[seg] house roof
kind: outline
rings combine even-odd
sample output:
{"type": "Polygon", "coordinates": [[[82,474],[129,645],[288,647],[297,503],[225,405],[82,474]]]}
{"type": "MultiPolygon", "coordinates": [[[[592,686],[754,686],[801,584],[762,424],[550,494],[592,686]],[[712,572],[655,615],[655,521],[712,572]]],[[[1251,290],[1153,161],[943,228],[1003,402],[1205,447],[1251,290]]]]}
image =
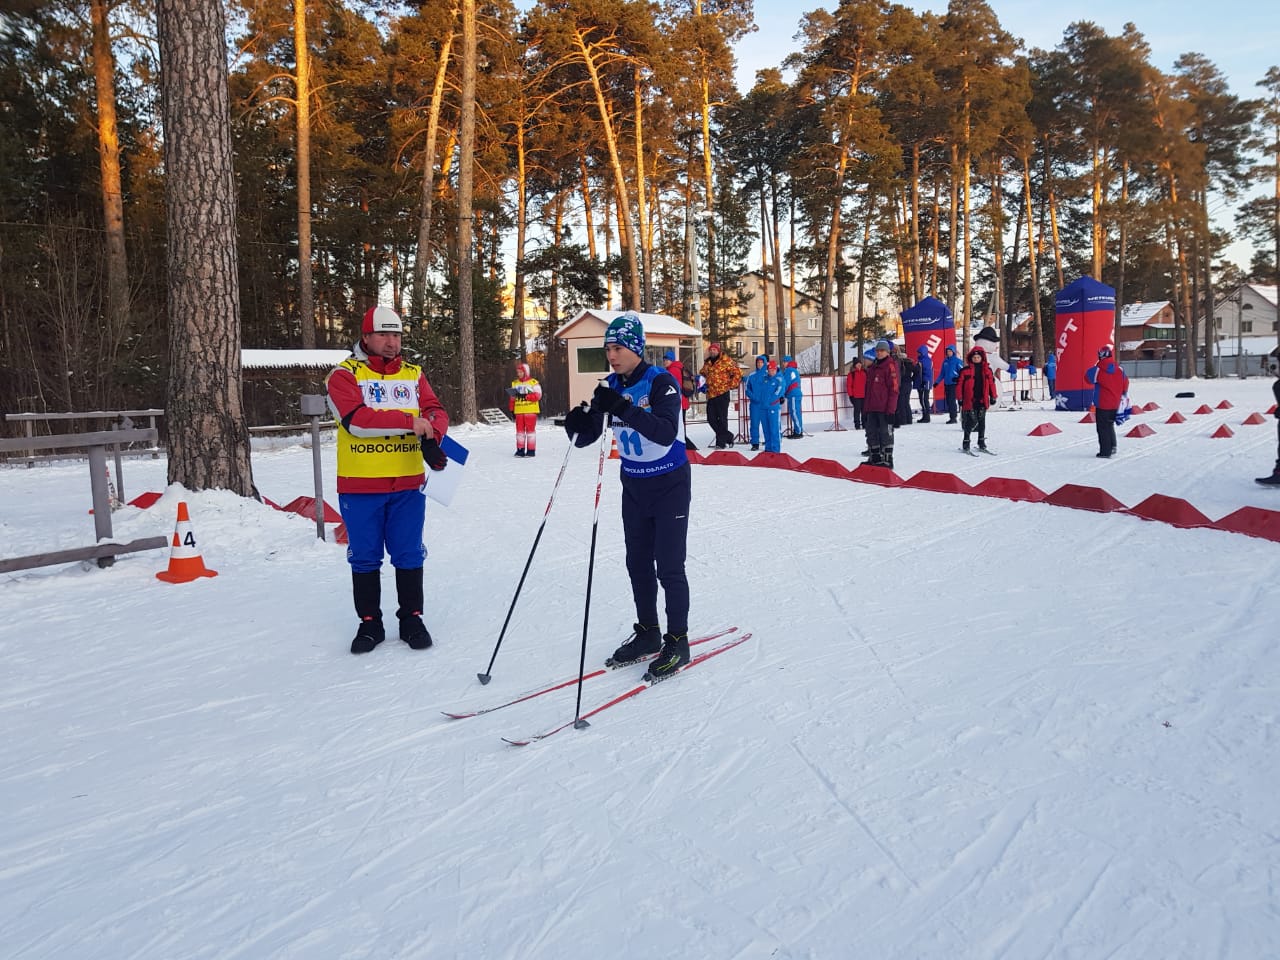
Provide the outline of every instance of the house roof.
{"type": "Polygon", "coordinates": [[[246,369],[330,369],[335,367],[351,355],[351,351],[342,349],[271,349],[243,348],[241,352],[241,366],[246,369]]]}
{"type": "Polygon", "coordinates": [[[1136,302],[1124,305],[1120,317],[1120,326],[1126,326],[1144,324],[1152,317],[1169,305],[1169,301],[1136,302]]]}
{"type": "MultiPolygon", "coordinates": [[[[811,304],[818,305],[819,303],[816,298],[797,289],[793,289],[789,284],[783,283],[781,286],[784,291],[792,291],[796,300],[798,305],[801,301],[806,301],[811,304]]],[[[766,285],[772,285],[774,281],[773,277],[760,270],[752,270],[747,273],[758,278],[766,285]]],[[[832,306],[836,306],[834,299],[832,306]]]]}
{"type": "Polygon", "coordinates": [[[618,311],[595,309],[584,309],[557,329],[553,335],[556,339],[564,338],[565,333],[589,316],[607,327],[613,320],[626,313],[636,313],[640,320],[646,335],[666,335],[702,339],[702,333],[696,328],[667,315],[626,311],[618,311]]]}
{"type": "Polygon", "coordinates": [[[1277,305],[1277,285],[1272,285],[1248,284],[1249,287],[1261,298],[1274,306],[1277,305]]]}

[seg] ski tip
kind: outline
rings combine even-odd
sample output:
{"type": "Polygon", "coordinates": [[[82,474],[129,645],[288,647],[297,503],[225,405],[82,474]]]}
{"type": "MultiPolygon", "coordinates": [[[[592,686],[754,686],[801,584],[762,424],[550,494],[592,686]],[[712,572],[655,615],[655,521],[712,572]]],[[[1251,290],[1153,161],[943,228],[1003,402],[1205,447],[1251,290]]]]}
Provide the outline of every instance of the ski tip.
{"type": "Polygon", "coordinates": [[[441,711],[442,715],[453,720],[470,718],[476,715],[474,712],[462,713],[458,713],[445,711],[441,711]]]}
{"type": "Polygon", "coordinates": [[[491,676],[487,673],[478,673],[477,678],[482,685],[486,685],[491,681],[491,676]]]}
{"type": "Polygon", "coordinates": [[[503,741],[514,746],[527,746],[533,741],[529,740],[518,740],[502,737],[503,741]]]}

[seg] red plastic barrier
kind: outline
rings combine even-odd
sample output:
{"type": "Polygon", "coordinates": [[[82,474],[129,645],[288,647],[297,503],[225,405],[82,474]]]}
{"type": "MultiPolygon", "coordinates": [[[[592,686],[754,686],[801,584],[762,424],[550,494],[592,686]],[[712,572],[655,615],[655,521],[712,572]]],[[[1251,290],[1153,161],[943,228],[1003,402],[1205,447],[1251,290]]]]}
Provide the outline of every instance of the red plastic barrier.
{"type": "Polygon", "coordinates": [[[814,457],[807,460],[801,465],[800,470],[807,473],[832,478],[846,480],[851,479],[851,472],[849,468],[835,460],[814,457]]]}
{"type": "Polygon", "coordinates": [[[349,543],[347,530],[344,523],[340,523],[336,528],[334,532],[334,542],[340,544],[345,544],[349,543]]]}
{"type": "Polygon", "coordinates": [[[1264,416],[1256,412],[1254,412],[1247,417],[1242,423],[1242,425],[1252,425],[1265,424],[1267,421],[1264,416]]]}
{"type": "Polygon", "coordinates": [[[1213,526],[1218,529],[1280,542],[1280,512],[1249,506],[1240,509],[1218,520],[1213,526]]]}
{"type": "Polygon", "coordinates": [[[747,457],[738,452],[730,450],[715,450],[704,458],[703,462],[708,465],[739,466],[745,465],[749,462],[747,457]]]}
{"type": "Polygon", "coordinates": [[[1277,405],[1273,404],[1269,409],[1265,411],[1266,415],[1272,416],[1276,413],[1277,409],[1277,405]]]}
{"type": "Polygon", "coordinates": [[[161,493],[150,491],[142,494],[127,503],[128,505],[146,509],[153,505],[162,497],[161,493]]]}
{"type": "Polygon", "coordinates": [[[1152,400],[1146,404],[1143,408],[1144,412],[1149,412],[1160,409],[1158,404],[1152,400]]]}
{"type": "Polygon", "coordinates": [[[1203,404],[1192,412],[1195,415],[1201,415],[1210,414],[1214,411],[1208,405],[1203,404]]]}
{"type": "Polygon", "coordinates": [[[973,493],[982,496],[1029,502],[1042,502],[1047,495],[1036,486],[1025,480],[1016,478],[988,477],[973,487],[973,493]]]}
{"type": "Polygon", "coordinates": [[[1186,418],[1179,412],[1175,411],[1165,422],[1170,424],[1186,422],[1186,418]]]}
{"type": "Polygon", "coordinates": [[[1051,423],[1044,423],[1039,425],[1030,432],[1027,436],[1047,436],[1061,433],[1061,429],[1051,423]]]}
{"type": "Polygon", "coordinates": [[[1131,429],[1126,435],[1126,437],[1145,437],[1154,435],[1157,431],[1145,424],[1138,424],[1131,429]]]}
{"type": "MultiPolygon", "coordinates": [[[[292,512],[311,519],[315,519],[316,511],[316,501],[314,497],[300,496],[281,508],[285,512],[292,512]]],[[[325,502],[321,501],[323,512],[323,523],[338,523],[342,521],[341,514],[325,502]]]]}
{"type": "Polygon", "coordinates": [[[801,466],[800,462],[788,454],[777,452],[770,452],[766,451],[757,454],[755,457],[747,459],[747,466],[794,470],[799,470],[801,466]]]}
{"type": "Polygon", "coordinates": [[[686,455],[690,463],[700,464],[705,462],[705,458],[697,451],[691,450],[687,450],[686,455]]]}
{"type": "Polygon", "coordinates": [[[1127,512],[1145,519],[1160,522],[1183,528],[1213,527],[1213,522],[1204,514],[1184,500],[1159,494],[1154,494],[1132,508],[1127,512]]]}
{"type": "Polygon", "coordinates": [[[1228,400],[1224,399],[1217,405],[1217,409],[1222,410],[1227,409],[1231,409],[1233,406],[1228,400]]]}
{"type": "Polygon", "coordinates": [[[1078,423],[1096,423],[1096,418],[1092,407],[1078,423]]]}
{"type": "Polygon", "coordinates": [[[903,485],[902,479],[891,469],[880,466],[872,466],[863,462],[850,472],[849,479],[859,482],[863,482],[888,487],[898,487],[903,485]]]}
{"type": "Polygon", "coordinates": [[[1227,425],[1223,424],[1211,434],[1211,438],[1230,438],[1234,436],[1233,432],[1231,430],[1227,425]]]}
{"type": "Polygon", "coordinates": [[[902,483],[906,487],[948,493],[971,493],[973,489],[971,485],[951,474],[931,471],[921,471],[902,483]]]}
{"type": "Polygon", "coordinates": [[[1097,512],[1117,512],[1126,510],[1126,506],[1103,489],[1073,484],[1066,484],[1046,496],[1043,502],[1060,506],[1097,512]]]}

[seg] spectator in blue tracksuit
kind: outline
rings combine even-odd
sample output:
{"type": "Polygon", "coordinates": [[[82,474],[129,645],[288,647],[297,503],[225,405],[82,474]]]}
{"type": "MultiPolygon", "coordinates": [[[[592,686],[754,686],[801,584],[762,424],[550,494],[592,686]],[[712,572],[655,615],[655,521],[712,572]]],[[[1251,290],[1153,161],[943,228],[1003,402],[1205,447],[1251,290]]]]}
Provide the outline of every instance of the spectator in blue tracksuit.
{"type": "Polygon", "coordinates": [[[691,473],[685,447],[679,384],[668,373],[643,361],[645,339],[641,319],[632,311],[613,319],[604,337],[606,357],[612,372],[595,390],[589,408],[584,404],[569,410],[563,426],[577,448],[593,444],[604,430],[606,416],[612,419],[620,457],[621,509],[627,571],[631,581],[636,617],[633,636],[614,653],[611,661],[627,663],[656,652],[646,676],[663,680],[689,662],[688,621],[690,594],[685,566],[691,495],[691,473]],[[667,633],[659,627],[657,603],[659,582],[665,598],[667,633]]]}
{"type": "Polygon", "coordinates": [[[1056,387],[1056,352],[1051,350],[1045,361],[1044,372],[1048,385],[1050,399],[1053,399],[1056,387]]]}
{"type": "Polygon", "coordinates": [[[1030,401],[1031,397],[1031,386],[1037,375],[1037,369],[1033,360],[1028,363],[1027,369],[1027,379],[1024,385],[1022,399],[1030,401]]]}
{"type": "Polygon", "coordinates": [[[765,452],[781,453],[781,411],[784,400],[785,377],[779,375],[776,362],[768,360],[762,385],[762,401],[765,414],[764,424],[765,434],[765,452]]]}
{"type": "Polygon", "coordinates": [[[958,411],[957,394],[957,384],[964,365],[958,356],[955,345],[948,345],[945,349],[945,356],[935,385],[940,383],[944,386],[945,400],[949,418],[947,422],[953,424],[957,422],[958,411]]]}
{"type": "Polygon", "coordinates": [[[791,424],[791,432],[788,437],[794,439],[802,438],[804,434],[802,414],[803,387],[796,361],[791,356],[784,356],[782,376],[784,383],[784,395],[791,424]]]}
{"type": "Polygon", "coordinates": [[[913,386],[916,392],[922,408],[921,422],[930,422],[931,404],[931,390],[934,382],[932,361],[928,347],[924,345],[920,345],[917,350],[917,362],[913,377],[913,386]]]}
{"type": "Polygon", "coordinates": [[[755,371],[744,380],[744,388],[748,403],[748,410],[750,423],[749,434],[752,451],[759,450],[760,434],[764,428],[767,404],[760,386],[767,373],[766,366],[769,361],[768,354],[760,354],[755,359],[755,371]]]}

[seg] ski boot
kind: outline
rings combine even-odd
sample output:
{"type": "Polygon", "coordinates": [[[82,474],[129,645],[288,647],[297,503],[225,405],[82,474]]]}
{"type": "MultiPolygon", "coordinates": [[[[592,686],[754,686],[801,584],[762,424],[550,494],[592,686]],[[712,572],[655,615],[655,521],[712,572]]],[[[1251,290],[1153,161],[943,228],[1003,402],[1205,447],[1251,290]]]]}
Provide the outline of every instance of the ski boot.
{"type": "Polygon", "coordinates": [[[668,633],[662,636],[662,649],[650,665],[643,678],[647,683],[655,683],[668,678],[677,672],[690,661],[689,643],[687,633],[676,636],[668,633]]]}
{"type": "Polygon", "coordinates": [[[628,665],[657,653],[663,647],[659,624],[645,625],[634,623],[632,636],[618,648],[605,662],[605,666],[611,669],[628,665]]]}

